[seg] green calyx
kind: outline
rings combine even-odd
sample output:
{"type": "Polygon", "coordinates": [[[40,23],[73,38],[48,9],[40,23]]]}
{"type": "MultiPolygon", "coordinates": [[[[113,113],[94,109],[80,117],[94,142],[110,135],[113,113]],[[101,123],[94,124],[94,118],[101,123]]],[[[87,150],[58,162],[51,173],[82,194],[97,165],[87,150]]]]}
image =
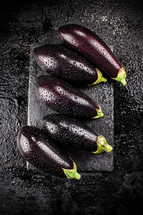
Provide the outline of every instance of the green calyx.
{"type": "Polygon", "coordinates": [[[113,79],[120,82],[125,86],[127,85],[127,83],[125,79],[126,79],[126,73],[124,68],[123,67],[121,68],[120,69],[116,78],[111,78],[113,79]]]}
{"type": "Polygon", "coordinates": [[[98,79],[93,83],[88,85],[88,86],[95,85],[101,82],[107,82],[107,79],[103,77],[102,73],[101,72],[101,71],[96,68],[97,73],[98,75],[98,79]]]}
{"type": "Polygon", "coordinates": [[[102,136],[98,136],[97,139],[97,150],[94,152],[92,153],[97,154],[104,152],[102,151],[111,152],[113,149],[113,147],[108,144],[104,136],[100,135],[102,136]]]}
{"type": "Polygon", "coordinates": [[[96,109],[97,113],[98,114],[94,117],[92,117],[92,119],[96,119],[104,116],[103,112],[102,111],[100,106],[99,105],[99,109],[96,109]]]}
{"type": "Polygon", "coordinates": [[[68,179],[70,179],[75,178],[79,180],[81,177],[81,176],[77,171],[77,167],[75,163],[73,161],[73,169],[66,169],[62,168],[64,172],[64,173],[68,179]]]}

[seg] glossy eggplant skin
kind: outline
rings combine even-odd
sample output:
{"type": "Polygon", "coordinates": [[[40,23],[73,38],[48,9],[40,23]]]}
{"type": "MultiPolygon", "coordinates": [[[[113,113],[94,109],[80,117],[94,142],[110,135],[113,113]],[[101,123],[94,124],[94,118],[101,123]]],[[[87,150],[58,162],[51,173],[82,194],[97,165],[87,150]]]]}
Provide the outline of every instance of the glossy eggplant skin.
{"type": "Polygon", "coordinates": [[[23,126],[20,131],[18,137],[17,144],[18,148],[22,155],[28,162],[32,164],[36,167],[48,173],[61,177],[65,177],[65,175],[62,169],[63,168],[68,169],[72,169],[73,167],[73,162],[67,156],[63,154],[53,142],[51,139],[50,139],[43,133],[37,128],[29,126],[23,126]]]}
{"type": "MultiPolygon", "coordinates": [[[[74,24],[68,24],[70,25],[66,25],[59,27],[58,32],[59,36],[64,43],[71,48],[79,52],[89,59],[94,63],[95,63],[98,68],[103,70],[105,72],[112,78],[116,80],[119,72],[122,73],[122,79],[126,78],[126,74],[124,69],[121,64],[109,48],[102,39],[93,32],[87,28],[83,26],[74,24]]],[[[124,79],[123,81],[124,86],[125,84],[126,86],[126,82],[124,79]]],[[[122,82],[121,80],[117,80],[121,82],[122,82]]]]}
{"type": "Polygon", "coordinates": [[[93,152],[97,150],[97,143],[96,143],[98,135],[92,131],[80,122],[76,120],[69,117],[64,116],[59,114],[52,114],[44,117],[44,126],[45,130],[50,137],[57,142],[57,144],[63,147],[70,147],[77,148],[88,151],[93,152]]]}
{"type": "Polygon", "coordinates": [[[79,85],[91,84],[95,82],[98,78],[98,70],[88,63],[85,59],[81,57],[77,54],[72,51],[67,49],[60,45],[45,45],[47,46],[36,47],[33,51],[33,55],[37,63],[41,69],[49,73],[49,74],[65,80],[72,83],[81,84],[79,85]]]}
{"type": "Polygon", "coordinates": [[[89,97],[83,93],[79,91],[78,91],[70,85],[65,82],[58,79],[54,77],[46,76],[43,75],[39,77],[38,76],[36,88],[37,93],[36,93],[39,99],[44,102],[52,109],[62,114],[75,117],[76,118],[96,118],[94,117],[98,118],[103,116],[103,114],[99,105],[89,97]]]}

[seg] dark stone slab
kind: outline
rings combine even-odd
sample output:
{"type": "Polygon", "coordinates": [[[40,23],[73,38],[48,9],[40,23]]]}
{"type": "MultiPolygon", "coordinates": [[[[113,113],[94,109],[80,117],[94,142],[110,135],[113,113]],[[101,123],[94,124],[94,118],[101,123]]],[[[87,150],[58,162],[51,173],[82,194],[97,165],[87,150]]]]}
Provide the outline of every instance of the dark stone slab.
{"type": "MultiPolygon", "coordinates": [[[[94,120],[90,120],[83,122],[86,124],[94,131],[100,135],[104,135],[106,138],[108,143],[113,146],[114,138],[114,131],[113,133],[114,125],[114,112],[113,110],[114,106],[114,102],[113,87],[112,83],[102,83],[92,87],[80,87],[80,90],[89,96],[94,100],[98,101],[102,108],[105,117],[94,120]]],[[[28,113],[28,124],[37,127],[42,128],[43,124],[42,120],[44,116],[50,114],[54,112],[43,103],[37,99],[35,92],[35,88],[36,78],[41,75],[47,73],[42,71],[38,66],[32,56],[32,52],[33,48],[40,45],[35,44],[31,48],[30,54],[29,83],[29,90],[28,113]]],[[[69,149],[68,153],[69,152],[78,166],[78,170],[82,172],[108,171],[113,171],[113,151],[110,153],[104,153],[97,155],[83,151],[73,149],[69,149]]],[[[53,37],[56,42],[56,32],[53,32],[53,37]]],[[[47,43],[44,41],[39,44],[42,45],[47,43]]]]}

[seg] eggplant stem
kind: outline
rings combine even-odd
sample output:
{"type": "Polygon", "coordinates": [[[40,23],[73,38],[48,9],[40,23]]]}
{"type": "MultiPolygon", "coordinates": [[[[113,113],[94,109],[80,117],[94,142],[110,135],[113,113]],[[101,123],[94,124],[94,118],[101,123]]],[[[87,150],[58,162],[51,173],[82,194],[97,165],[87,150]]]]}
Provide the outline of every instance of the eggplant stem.
{"type": "Polygon", "coordinates": [[[96,109],[97,113],[98,114],[94,117],[92,117],[92,119],[96,119],[104,116],[104,115],[101,109],[100,105],[99,104],[99,109],[96,109]]]}
{"type": "Polygon", "coordinates": [[[120,82],[125,86],[127,85],[127,83],[125,79],[126,79],[126,73],[124,68],[122,67],[121,67],[116,78],[111,78],[113,79],[120,82]]]}
{"type": "Polygon", "coordinates": [[[97,150],[94,152],[92,153],[97,154],[104,152],[102,151],[111,152],[113,149],[113,147],[107,143],[107,142],[104,136],[100,135],[102,136],[98,136],[97,139],[97,150]]]}
{"type": "Polygon", "coordinates": [[[64,172],[64,173],[68,179],[70,179],[75,178],[79,180],[81,177],[81,176],[77,171],[77,167],[74,161],[73,163],[73,169],[66,169],[62,168],[64,172]]]}
{"type": "Polygon", "coordinates": [[[107,82],[107,79],[103,77],[103,76],[100,70],[96,68],[97,74],[98,74],[98,78],[94,83],[90,84],[87,85],[90,86],[95,85],[101,82],[107,82]]]}

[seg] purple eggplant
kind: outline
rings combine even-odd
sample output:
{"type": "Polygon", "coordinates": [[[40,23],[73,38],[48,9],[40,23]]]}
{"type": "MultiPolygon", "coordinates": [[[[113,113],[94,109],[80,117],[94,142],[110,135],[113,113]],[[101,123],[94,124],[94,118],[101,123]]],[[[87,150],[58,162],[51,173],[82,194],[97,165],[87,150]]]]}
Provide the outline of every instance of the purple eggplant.
{"type": "Polygon", "coordinates": [[[37,80],[36,90],[37,92],[36,93],[39,99],[44,102],[52,109],[62,114],[75,117],[76,118],[96,118],[103,117],[103,114],[100,106],[94,101],[89,97],[83,93],[79,91],[78,91],[70,85],[65,82],[53,77],[41,75],[37,80]]]}
{"type": "Polygon", "coordinates": [[[37,63],[41,69],[47,72],[51,75],[58,77],[72,83],[74,83],[82,85],[89,84],[87,85],[92,85],[97,84],[101,82],[105,82],[108,80],[103,77],[101,72],[98,69],[91,65],[84,59],[77,54],[67,49],[60,45],[48,45],[44,46],[38,47],[33,50],[33,55],[37,63]]]}
{"type": "Polygon", "coordinates": [[[100,135],[101,136],[98,135],[86,126],[84,125],[80,122],[74,119],[64,116],[57,114],[52,114],[44,117],[44,128],[48,135],[60,146],[65,147],[69,147],[78,148],[82,150],[84,150],[95,153],[96,154],[103,152],[103,151],[110,152],[113,150],[113,147],[107,144],[107,142],[104,136],[100,135]]]}
{"type": "Polygon", "coordinates": [[[126,78],[126,74],[125,70],[109,48],[103,41],[101,38],[100,38],[93,32],[87,28],[79,25],[73,24],[68,24],[70,25],[65,25],[60,27],[58,30],[59,37],[60,37],[63,43],[64,43],[71,48],[79,52],[89,59],[94,63],[95,63],[98,68],[103,70],[105,72],[113,79],[117,81],[120,81],[123,85],[127,86],[127,83],[125,79],[126,78]]]}
{"type": "Polygon", "coordinates": [[[20,152],[25,159],[36,167],[50,174],[61,177],[66,177],[70,179],[73,178],[80,179],[80,176],[81,177],[79,173],[77,173],[77,168],[75,163],[66,155],[61,152],[58,147],[54,144],[52,140],[37,128],[29,126],[23,126],[20,131],[18,136],[17,145],[20,152]]]}

